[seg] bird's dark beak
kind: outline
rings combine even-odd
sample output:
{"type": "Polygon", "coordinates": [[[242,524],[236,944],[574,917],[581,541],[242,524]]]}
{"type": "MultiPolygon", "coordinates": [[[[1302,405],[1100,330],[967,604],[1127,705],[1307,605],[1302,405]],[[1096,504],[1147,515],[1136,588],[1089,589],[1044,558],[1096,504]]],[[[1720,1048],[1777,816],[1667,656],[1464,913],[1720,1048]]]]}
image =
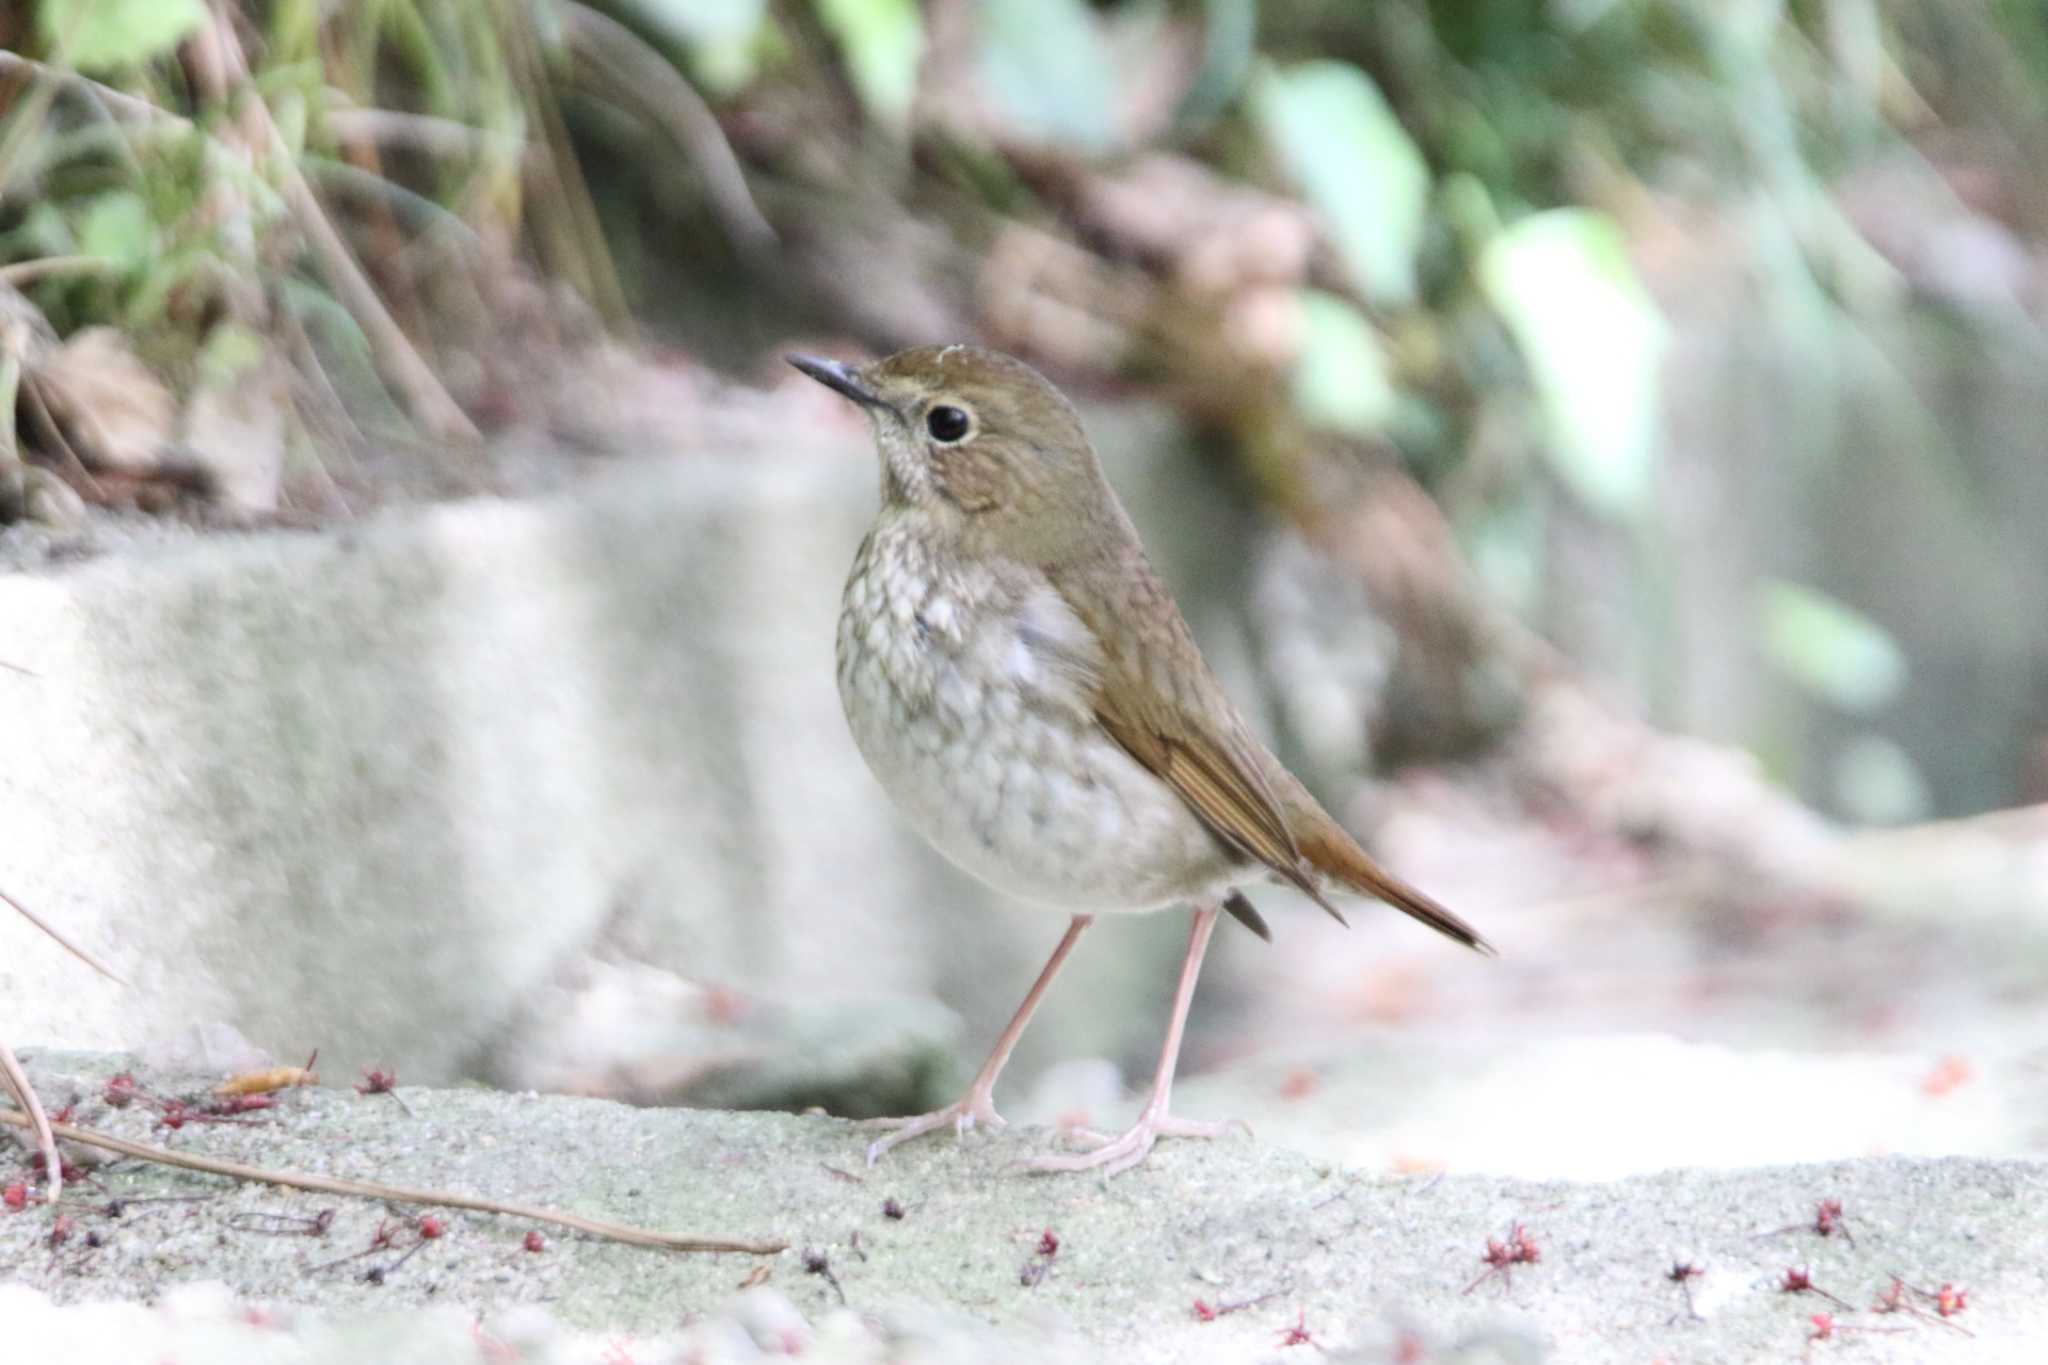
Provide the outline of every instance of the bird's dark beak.
{"type": "Polygon", "coordinates": [[[840,362],[804,354],[791,354],[784,357],[792,366],[818,382],[866,408],[891,409],[890,405],[863,382],[854,369],[840,362]]]}

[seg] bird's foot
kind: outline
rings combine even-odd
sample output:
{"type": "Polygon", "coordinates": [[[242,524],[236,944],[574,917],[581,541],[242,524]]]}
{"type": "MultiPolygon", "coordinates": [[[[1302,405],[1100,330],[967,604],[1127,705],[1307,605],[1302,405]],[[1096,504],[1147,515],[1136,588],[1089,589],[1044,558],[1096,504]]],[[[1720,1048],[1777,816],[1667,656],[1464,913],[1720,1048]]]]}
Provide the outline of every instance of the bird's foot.
{"type": "Polygon", "coordinates": [[[1073,1129],[1072,1134],[1091,1144],[1090,1149],[1079,1153],[1041,1156],[1024,1162],[1025,1169],[1037,1173],[1075,1172],[1101,1168],[1106,1178],[1125,1172],[1143,1161],[1160,1137],[1215,1139],[1235,1129],[1250,1137],[1251,1127],[1241,1119],[1213,1122],[1182,1119],[1148,1105],[1131,1128],[1120,1135],[1113,1136],[1087,1129],[1073,1129]]]}
{"type": "Polygon", "coordinates": [[[867,1126],[887,1126],[896,1130],[870,1144],[866,1153],[866,1162],[871,1167],[884,1154],[899,1144],[948,1126],[961,1138],[978,1125],[995,1131],[1006,1126],[1006,1122],[995,1109],[991,1091],[975,1087],[949,1106],[918,1116],[866,1120],[867,1126]]]}

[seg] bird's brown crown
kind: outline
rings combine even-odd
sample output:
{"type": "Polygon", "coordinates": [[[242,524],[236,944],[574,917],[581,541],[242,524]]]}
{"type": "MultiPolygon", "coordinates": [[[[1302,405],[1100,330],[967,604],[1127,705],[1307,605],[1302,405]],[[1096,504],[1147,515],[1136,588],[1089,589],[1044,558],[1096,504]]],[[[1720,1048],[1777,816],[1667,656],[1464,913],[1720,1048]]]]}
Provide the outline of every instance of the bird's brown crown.
{"type": "Polygon", "coordinates": [[[910,348],[856,370],[806,357],[792,358],[799,367],[863,406],[873,422],[886,502],[928,521],[931,536],[957,542],[963,549],[1041,563],[1058,562],[1121,530],[1122,518],[1073,407],[1054,385],[1021,360],[991,350],[960,344],[910,348]]]}

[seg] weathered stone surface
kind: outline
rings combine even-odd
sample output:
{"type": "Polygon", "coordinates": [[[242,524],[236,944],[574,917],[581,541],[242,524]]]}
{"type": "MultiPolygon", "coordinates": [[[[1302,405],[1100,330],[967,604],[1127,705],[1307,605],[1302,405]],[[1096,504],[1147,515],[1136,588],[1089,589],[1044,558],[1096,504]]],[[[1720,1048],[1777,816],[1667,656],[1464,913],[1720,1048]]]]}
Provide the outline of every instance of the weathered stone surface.
{"type": "MultiPolygon", "coordinates": [[[[940,998],[968,1017],[963,1052],[992,1036],[1062,927],[1059,918],[994,898],[925,849],[895,816],[847,740],[833,681],[832,642],[840,583],[873,507],[875,474],[862,432],[847,426],[843,441],[739,457],[702,454],[625,462],[559,496],[397,510],[330,532],[185,537],[148,527],[82,564],[0,576],[0,657],[35,674],[0,671],[0,884],[112,963],[134,988],[100,982],[14,916],[0,916],[0,983],[10,1040],[152,1047],[195,1023],[226,1023],[281,1058],[321,1048],[331,1070],[379,1062],[421,1081],[477,1073],[530,1080],[536,999],[574,991],[617,962],[645,964],[700,992],[716,990],[889,1035],[907,1002],[940,998]]],[[[1184,555],[1166,562],[1210,636],[1230,630],[1239,557],[1223,536],[1226,497],[1157,420],[1103,423],[1131,499],[1184,555]]],[[[1182,928],[1164,921],[1125,932],[1119,951],[1083,952],[1023,1058],[1145,1051],[1159,1024],[1153,1013],[1090,1007],[1169,972],[1182,928]]],[[[650,1037],[679,1037],[696,1019],[688,1017],[648,1019],[650,1037]]],[[[780,1094],[803,1094],[782,1053],[780,1094]]],[[[588,1056],[594,1073],[631,1058],[588,1056]]]]}
{"type": "MultiPolygon", "coordinates": [[[[1883,1158],[1748,1170],[1676,1171],[1593,1184],[1462,1175],[1375,1176],[1246,1140],[1166,1144],[1139,1170],[1113,1181],[1023,1176],[1013,1164],[1053,1139],[1041,1129],[923,1142],[864,1168],[860,1132],[839,1120],[630,1109],[601,1102],[405,1087],[403,1101],[336,1090],[293,1091],[256,1126],[186,1125],[169,1143],[253,1162],[523,1199],[675,1231],[788,1238],[792,1249],[775,1257],[668,1255],[548,1231],[544,1252],[522,1250],[523,1223],[449,1212],[445,1234],[396,1266],[398,1251],[359,1257],[379,1224],[417,1211],[221,1182],[126,1162],[70,1196],[71,1236],[52,1252],[48,1210],[0,1214],[0,1262],[7,1276],[61,1303],[155,1302],[156,1313],[103,1305],[63,1314],[17,1290],[2,1290],[12,1346],[42,1360],[44,1340],[102,1344],[148,1330],[147,1352],[73,1352],[69,1359],[154,1362],[175,1337],[182,1365],[262,1359],[493,1359],[488,1342],[528,1342],[533,1360],[674,1359],[693,1341],[709,1360],[746,1360],[801,1339],[811,1360],[1293,1361],[1315,1352],[1285,1344],[1297,1324],[1339,1359],[1386,1360],[1406,1337],[1437,1361],[1798,1360],[1820,1311],[1834,1314],[1838,1346],[1860,1361],[2036,1360],[2048,1326],[2048,1165],[2024,1161],[1883,1158]],[[1866,1312],[1895,1273],[1926,1290],[1963,1288],[1968,1306],[1954,1318],[1866,1312]],[[1475,1285],[1486,1243],[1519,1223],[1541,1258],[1475,1285]],[[267,1234],[255,1215],[306,1214],[338,1209],[325,1238],[267,1234]],[[1781,1291],[1785,1270],[1797,1266],[1849,1307],[1781,1291]],[[199,1203],[130,1204],[119,1220],[100,1211],[111,1196],[212,1195],[199,1203]],[[1805,1226],[1824,1198],[1841,1200],[1845,1231],[1823,1238],[1805,1226]],[[1669,1272],[1675,1259],[1698,1264],[1690,1313],[1669,1272]],[[805,1269],[804,1250],[822,1254],[838,1286],[805,1269]],[[244,1332],[247,1306],[268,1304],[262,1333],[244,1332]],[[1204,1322],[1196,1306],[1244,1305],[1204,1322]]],[[[52,1057],[34,1068],[50,1096],[95,1095],[117,1059],[52,1057]]],[[[91,1120],[155,1141],[150,1113],[133,1106],[91,1120]]],[[[179,1081],[145,1073],[144,1084],[171,1091],[179,1081]]]]}

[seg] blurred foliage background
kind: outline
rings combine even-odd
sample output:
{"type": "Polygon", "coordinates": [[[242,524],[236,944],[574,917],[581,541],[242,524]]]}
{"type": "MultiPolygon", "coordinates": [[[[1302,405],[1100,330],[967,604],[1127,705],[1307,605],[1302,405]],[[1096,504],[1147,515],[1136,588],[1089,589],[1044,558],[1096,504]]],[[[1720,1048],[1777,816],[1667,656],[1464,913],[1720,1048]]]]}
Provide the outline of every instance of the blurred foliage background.
{"type": "Polygon", "coordinates": [[[2048,12],[2025,0],[1118,0],[358,0],[29,0],[0,18],[0,517],[77,518],[86,502],[245,520],[323,518],[407,490],[489,487],[493,435],[531,424],[588,442],[598,384],[619,382],[619,362],[766,383],[791,339],[871,349],[973,336],[1024,354],[1084,393],[1139,393],[1177,406],[1259,499],[1354,565],[1417,648],[1373,743],[1379,762],[1473,752],[1513,725],[1524,698],[1487,625],[1496,603],[1661,725],[1744,746],[1811,802],[1849,820],[1893,823],[2048,798],[2048,343],[2048,12]]]}

